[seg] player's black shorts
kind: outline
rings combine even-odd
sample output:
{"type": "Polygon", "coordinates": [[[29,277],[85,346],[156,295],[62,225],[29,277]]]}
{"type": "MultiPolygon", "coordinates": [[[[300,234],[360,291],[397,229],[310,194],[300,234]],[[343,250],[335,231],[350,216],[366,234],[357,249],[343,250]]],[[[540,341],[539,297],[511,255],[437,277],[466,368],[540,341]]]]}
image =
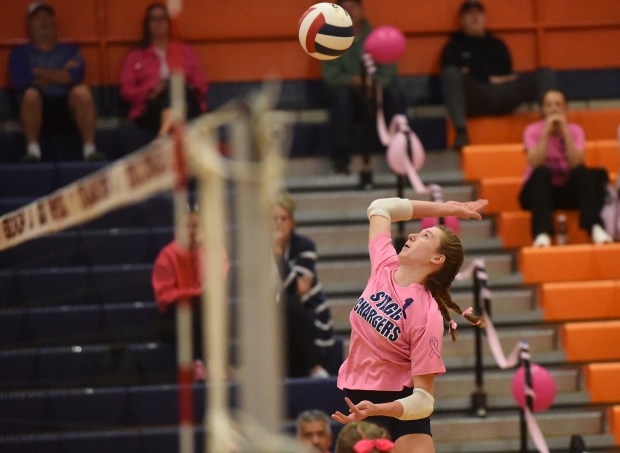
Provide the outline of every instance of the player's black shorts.
{"type": "MultiPolygon", "coordinates": [[[[431,436],[430,416],[422,419],[407,421],[385,416],[374,416],[366,418],[365,420],[381,426],[388,430],[393,441],[403,436],[410,434],[427,434],[431,436]]],[[[365,399],[374,403],[385,403],[410,396],[413,392],[413,388],[405,388],[401,391],[384,391],[352,390],[346,389],[347,395],[355,405],[365,399]]]]}

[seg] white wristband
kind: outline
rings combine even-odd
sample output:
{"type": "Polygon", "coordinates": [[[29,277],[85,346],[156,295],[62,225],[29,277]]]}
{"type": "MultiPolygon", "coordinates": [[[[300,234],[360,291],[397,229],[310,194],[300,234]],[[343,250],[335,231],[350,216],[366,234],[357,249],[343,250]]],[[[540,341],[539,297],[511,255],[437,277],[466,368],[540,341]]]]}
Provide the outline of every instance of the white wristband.
{"type": "Polygon", "coordinates": [[[367,214],[369,219],[374,215],[378,215],[386,218],[392,222],[395,222],[411,220],[413,216],[413,208],[411,200],[394,197],[390,198],[377,199],[370,204],[367,210],[367,214]]]}
{"type": "Polygon", "coordinates": [[[414,388],[412,395],[395,401],[400,402],[403,407],[403,414],[397,419],[404,420],[415,420],[425,418],[431,415],[434,409],[434,399],[432,395],[422,388],[414,388]]]}

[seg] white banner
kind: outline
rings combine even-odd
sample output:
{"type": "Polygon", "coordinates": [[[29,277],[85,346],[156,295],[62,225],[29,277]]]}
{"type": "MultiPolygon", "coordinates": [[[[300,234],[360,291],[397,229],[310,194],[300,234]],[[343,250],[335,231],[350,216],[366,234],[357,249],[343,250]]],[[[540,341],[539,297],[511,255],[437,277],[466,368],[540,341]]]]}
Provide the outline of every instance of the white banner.
{"type": "Polygon", "coordinates": [[[147,147],[109,165],[94,173],[24,206],[0,217],[0,251],[41,236],[87,222],[113,210],[142,200],[156,193],[172,189],[175,181],[175,170],[172,140],[163,140],[151,144],[147,147]]]}

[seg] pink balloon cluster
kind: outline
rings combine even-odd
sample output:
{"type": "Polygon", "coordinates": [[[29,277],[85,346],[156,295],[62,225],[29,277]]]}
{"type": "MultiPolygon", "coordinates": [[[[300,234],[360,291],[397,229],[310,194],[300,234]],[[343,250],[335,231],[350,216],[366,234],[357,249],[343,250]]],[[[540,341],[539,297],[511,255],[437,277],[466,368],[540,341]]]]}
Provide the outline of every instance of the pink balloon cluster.
{"type": "Polygon", "coordinates": [[[406,39],[403,33],[398,28],[387,25],[374,28],[367,37],[364,43],[364,50],[371,55],[376,63],[383,64],[390,64],[394,63],[401,58],[405,51],[406,47],[406,39]]]}

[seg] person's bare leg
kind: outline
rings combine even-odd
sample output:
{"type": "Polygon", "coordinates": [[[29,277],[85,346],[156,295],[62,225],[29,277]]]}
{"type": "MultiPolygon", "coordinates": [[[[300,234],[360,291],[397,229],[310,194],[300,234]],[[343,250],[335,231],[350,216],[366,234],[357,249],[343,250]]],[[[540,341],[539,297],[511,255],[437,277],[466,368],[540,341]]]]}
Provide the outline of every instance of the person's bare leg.
{"type": "Polygon", "coordinates": [[[410,434],[400,437],[395,443],[395,447],[392,453],[434,453],[435,451],[434,445],[432,437],[426,434],[410,434]]]}
{"type": "Polygon", "coordinates": [[[96,111],[92,94],[90,88],[82,83],[73,87],[69,95],[69,107],[75,119],[78,130],[82,138],[84,144],[95,144],[96,111]]]}
{"type": "Polygon", "coordinates": [[[38,143],[42,122],[42,98],[40,92],[34,88],[28,88],[24,93],[21,103],[20,112],[20,119],[25,137],[28,144],[33,143],[38,143]]]}
{"type": "Polygon", "coordinates": [[[39,143],[39,139],[42,123],[42,97],[39,91],[35,88],[28,88],[24,93],[21,101],[20,110],[20,120],[22,128],[26,141],[27,146],[26,153],[26,159],[30,161],[37,161],[41,159],[41,149],[39,143]]]}

